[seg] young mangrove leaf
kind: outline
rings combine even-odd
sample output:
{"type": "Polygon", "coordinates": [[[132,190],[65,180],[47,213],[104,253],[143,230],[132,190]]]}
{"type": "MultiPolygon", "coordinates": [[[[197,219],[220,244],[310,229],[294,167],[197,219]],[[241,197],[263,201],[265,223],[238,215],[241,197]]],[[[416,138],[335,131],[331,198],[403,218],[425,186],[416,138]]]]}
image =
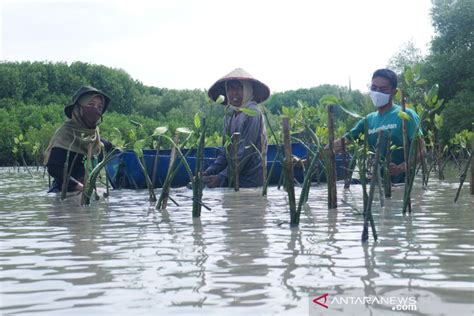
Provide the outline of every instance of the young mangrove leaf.
{"type": "Polygon", "coordinates": [[[134,125],[140,128],[144,127],[143,126],[141,123],[130,119],[129,121],[134,125]]]}
{"type": "Polygon", "coordinates": [[[257,111],[251,109],[245,108],[240,108],[239,110],[245,114],[249,116],[253,116],[252,117],[257,115],[257,111]]]}
{"type": "Polygon", "coordinates": [[[177,134],[178,133],[187,134],[192,134],[193,132],[193,131],[186,127],[180,127],[176,129],[177,134]]]}
{"type": "Polygon", "coordinates": [[[429,81],[426,79],[420,79],[416,81],[416,85],[423,85],[427,83],[429,81]]]}
{"type": "Polygon", "coordinates": [[[414,77],[412,69],[408,67],[405,68],[404,77],[405,83],[409,86],[413,81],[414,77]]]}
{"type": "Polygon", "coordinates": [[[162,126],[155,128],[155,129],[152,136],[160,136],[164,134],[168,131],[168,127],[164,126],[162,126]]]}
{"type": "Polygon", "coordinates": [[[440,129],[442,127],[443,123],[443,116],[436,114],[435,113],[434,120],[434,124],[437,129],[440,129]]]}
{"type": "Polygon", "coordinates": [[[219,95],[215,102],[218,104],[222,104],[225,100],[225,97],[223,95],[219,95]]]}
{"type": "Polygon", "coordinates": [[[194,116],[194,125],[198,130],[201,126],[201,119],[199,113],[200,112],[196,112],[194,116]]]}
{"type": "Polygon", "coordinates": [[[411,118],[410,117],[405,111],[401,110],[400,110],[397,115],[398,115],[398,117],[404,120],[409,121],[411,118]]]}
{"type": "Polygon", "coordinates": [[[340,99],[333,95],[324,95],[319,101],[320,105],[324,106],[331,105],[336,105],[342,103],[340,99]]]}
{"type": "Polygon", "coordinates": [[[425,96],[425,102],[431,104],[436,104],[436,103],[438,99],[438,94],[439,86],[438,84],[434,84],[429,91],[425,96]]]}
{"type": "Polygon", "coordinates": [[[141,158],[143,155],[143,148],[145,144],[146,140],[144,139],[143,139],[136,141],[134,144],[133,150],[137,156],[137,157],[141,158]]]}
{"type": "Polygon", "coordinates": [[[341,105],[339,103],[339,107],[342,108],[340,109],[349,115],[355,118],[359,118],[360,119],[364,117],[354,112],[350,111],[341,105]]]}
{"type": "Polygon", "coordinates": [[[226,108],[228,108],[234,111],[239,111],[249,116],[255,116],[259,113],[257,111],[247,108],[241,107],[237,107],[230,104],[229,105],[228,103],[226,108]]]}

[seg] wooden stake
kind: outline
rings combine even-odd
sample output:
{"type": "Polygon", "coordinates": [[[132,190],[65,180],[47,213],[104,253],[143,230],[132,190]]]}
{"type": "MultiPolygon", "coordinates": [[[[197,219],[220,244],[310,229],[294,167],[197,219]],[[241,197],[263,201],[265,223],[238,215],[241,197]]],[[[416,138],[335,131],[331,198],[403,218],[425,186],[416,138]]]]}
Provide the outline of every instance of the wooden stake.
{"type": "Polygon", "coordinates": [[[239,166],[238,151],[240,139],[240,133],[236,132],[237,133],[233,133],[232,138],[233,157],[232,162],[233,160],[234,170],[234,189],[236,192],[239,191],[240,184],[239,183],[239,166]]]}
{"type": "MultiPolygon", "coordinates": [[[[90,168],[92,161],[92,145],[91,143],[88,147],[87,159],[86,160],[85,170],[83,186],[83,190],[86,190],[85,189],[86,184],[87,185],[89,177],[90,168]]],[[[86,196],[83,191],[81,197],[81,206],[88,205],[90,204],[90,196],[86,196]]]]}
{"type": "Polygon", "coordinates": [[[389,166],[391,162],[391,148],[390,150],[391,144],[391,140],[390,133],[389,133],[387,138],[386,147],[385,159],[384,178],[384,187],[385,197],[387,198],[392,198],[391,177],[389,169],[389,166]]]}
{"type": "Polygon", "coordinates": [[[158,167],[159,157],[161,142],[161,137],[158,137],[157,143],[156,150],[153,167],[152,176],[152,185],[155,189],[156,175],[158,167]]]}
{"type": "MultiPolygon", "coordinates": [[[[474,158],[471,157],[471,172],[470,185],[470,189],[471,195],[474,195],[474,158]]],[[[473,156],[474,154],[474,135],[473,138],[471,140],[471,152],[473,156]]],[[[472,123],[472,131],[474,134],[474,123],[472,123]]]]}
{"type": "Polygon", "coordinates": [[[328,158],[328,164],[329,168],[326,170],[326,174],[328,189],[328,208],[337,208],[337,194],[336,183],[337,177],[335,165],[335,155],[333,145],[335,137],[334,132],[334,105],[327,105],[328,119],[328,131],[329,135],[328,144],[329,149],[327,154],[328,158]]]}
{"type": "Polygon", "coordinates": [[[283,138],[284,142],[284,167],[286,182],[286,188],[288,196],[290,209],[290,225],[295,226],[299,225],[299,213],[297,213],[295,197],[294,186],[293,161],[292,163],[292,150],[290,140],[290,136],[289,119],[285,117],[282,121],[283,138]]]}
{"type": "Polygon", "coordinates": [[[378,138],[375,155],[373,167],[373,172],[370,185],[368,201],[367,200],[366,208],[364,211],[364,224],[362,236],[362,241],[365,242],[368,240],[368,227],[370,222],[374,239],[375,241],[378,238],[372,213],[372,205],[374,196],[375,186],[377,180],[376,171],[378,174],[381,146],[383,135],[383,131],[378,131],[378,138]]]}
{"type": "Polygon", "coordinates": [[[454,203],[456,203],[459,197],[460,192],[463,184],[467,175],[468,169],[470,164],[473,159],[472,158],[472,154],[473,153],[469,154],[468,161],[467,161],[460,177],[460,182],[454,201],[454,203]]]}
{"type": "MultiPolygon", "coordinates": [[[[171,174],[173,171],[173,167],[176,157],[176,150],[177,150],[175,146],[173,146],[172,150],[171,148],[170,159],[167,174],[171,174]]],[[[163,187],[164,192],[162,192],[163,196],[163,200],[161,205],[161,209],[166,209],[169,196],[169,185],[167,188],[163,187]]],[[[173,141],[177,146],[179,141],[179,136],[177,134],[173,137],[173,141]]]]}
{"type": "MultiPolygon", "coordinates": [[[[407,187],[408,189],[409,184],[410,174],[410,168],[408,159],[409,155],[409,149],[408,136],[406,120],[402,118],[402,125],[403,141],[404,159],[406,168],[405,175],[405,191],[407,187]]],[[[401,91],[400,89],[402,110],[406,112],[405,96],[402,90],[401,91]]],[[[411,199],[408,195],[408,205],[407,203],[408,212],[411,212],[411,199]]],[[[416,137],[416,135],[413,136],[416,137]]]]}
{"type": "Polygon", "coordinates": [[[196,165],[195,167],[194,178],[192,182],[193,186],[193,209],[192,214],[193,218],[199,218],[201,215],[201,211],[203,190],[202,169],[203,155],[205,143],[206,129],[206,120],[203,116],[201,119],[201,128],[199,142],[196,154],[196,165]]]}
{"type": "Polygon", "coordinates": [[[346,146],[345,138],[343,136],[341,139],[341,149],[343,161],[344,175],[344,189],[349,189],[350,187],[349,168],[347,157],[346,146]]]}
{"type": "MultiPolygon", "coordinates": [[[[109,187],[110,187],[109,182],[109,175],[107,169],[107,167],[104,167],[105,173],[105,179],[106,191],[103,195],[104,197],[108,197],[110,196],[109,187]]],[[[105,156],[105,150],[104,152],[104,158],[105,156]]]]}
{"type": "MultiPolygon", "coordinates": [[[[265,141],[264,132],[263,134],[263,129],[262,127],[262,132],[260,136],[260,141],[262,148],[261,154],[262,164],[262,174],[263,182],[261,183],[265,184],[266,183],[267,175],[267,147],[265,141]]],[[[264,126],[264,122],[262,118],[262,126],[264,126]]]]}

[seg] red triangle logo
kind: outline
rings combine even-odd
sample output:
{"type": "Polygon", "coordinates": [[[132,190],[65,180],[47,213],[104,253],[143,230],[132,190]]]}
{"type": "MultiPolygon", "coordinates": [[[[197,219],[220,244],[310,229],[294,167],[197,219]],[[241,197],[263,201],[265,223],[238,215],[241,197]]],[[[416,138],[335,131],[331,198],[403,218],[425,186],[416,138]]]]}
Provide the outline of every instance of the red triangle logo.
{"type": "Polygon", "coordinates": [[[328,293],[324,294],[312,300],[312,302],[319,305],[324,308],[328,309],[328,305],[324,304],[327,302],[328,293]],[[324,302],[320,302],[319,300],[321,300],[324,299],[324,302]]]}

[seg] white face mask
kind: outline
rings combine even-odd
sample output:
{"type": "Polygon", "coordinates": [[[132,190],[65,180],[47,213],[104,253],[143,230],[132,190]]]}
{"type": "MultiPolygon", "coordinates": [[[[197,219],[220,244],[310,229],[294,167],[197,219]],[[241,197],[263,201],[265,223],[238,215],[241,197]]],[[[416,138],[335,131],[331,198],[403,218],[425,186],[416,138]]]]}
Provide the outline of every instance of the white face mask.
{"type": "Polygon", "coordinates": [[[387,94],[371,90],[370,92],[370,96],[375,107],[378,108],[385,106],[389,102],[390,98],[390,94],[387,94]]]}

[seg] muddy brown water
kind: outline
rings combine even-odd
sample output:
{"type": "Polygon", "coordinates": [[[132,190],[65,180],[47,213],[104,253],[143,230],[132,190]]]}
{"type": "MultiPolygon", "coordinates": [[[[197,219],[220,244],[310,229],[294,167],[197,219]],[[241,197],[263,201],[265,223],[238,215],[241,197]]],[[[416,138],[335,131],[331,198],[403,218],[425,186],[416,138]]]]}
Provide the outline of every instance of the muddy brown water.
{"type": "MultiPolygon", "coordinates": [[[[418,302],[417,311],[406,311],[402,314],[430,315],[472,315],[474,298],[474,221],[473,196],[469,195],[469,183],[465,184],[457,205],[453,201],[458,183],[454,173],[445,181],[431,180],[427,191],[422,191],[417,180],[413,194],[413,213],[405,216],[401,213],[403,187],[394,188],[393,196],[382,209],[376,197],[373,209],[379,240],[374,243],[371,234],[368,245],[360,242],[363,219],[359,212],[362,206],[360,185],[345,191],[338,182],[338,209],[327,210],[327,190],[324,184],[311,188],[309,201],[301,215],[300,228],[290,228],[286,192],[270,187],[267,197],[260,197],[260,189],[242,189],[239,193],[229,189],[204,190],[204,203],[212,207],[212,212],[203,209],[201,219],[192,219],[191,190],[183,188],[171,191],[180,207],[170,204],[168,211],[157,211],[147,202],[148,191],[117,190],[88,207],[81,207],[79,197],[74,195],[61,202],[58,195],[46,193],[47,180],[41,171],[33,171],[34,178],[24,171],[1,167],[0,172],[0,313],[7,315],[168,315],[317,315],[320,311],[312,300],[322,294],[341,295],[354,292],[366,296],[403,290],[417,295],[418,302]]],[[[365,303],[357,315],[401,314],[392,310],[365,303]]]]}

